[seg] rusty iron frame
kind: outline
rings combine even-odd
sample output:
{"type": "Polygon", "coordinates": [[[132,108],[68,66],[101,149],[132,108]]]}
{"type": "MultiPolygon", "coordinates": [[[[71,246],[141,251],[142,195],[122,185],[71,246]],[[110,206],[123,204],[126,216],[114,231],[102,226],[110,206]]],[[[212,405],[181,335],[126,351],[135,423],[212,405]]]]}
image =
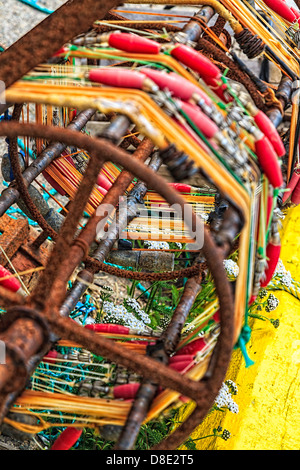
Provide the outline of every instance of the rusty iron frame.
{"type": "MultiPolygon", "coordinates": [[[[201,263],[180,273],[157,273],[156,278],[161,279],[168,275],[189,277],[182,299],[167,330],[157,343],[157,347],[145,357],[134,357],[119,345],[103,337],[99,337],[68,320],[67,315],[74,301],[83,293],[83,289],[74,290],[66,315],[62,312],[68,300],[66,296],[66,284],[76,267],[85,261],[86,267],[79,277],[91,282],[94,273],[104,268],[103,262],[110,248],[106,247],[99,260],[88,256],[89,249],[95,238],[97,224],[101,219],[94,214],[78,237],[74,234],[97,176],[105,161],[114,161],[125,169],[102,201],[116,206],[120,195],[125,192],[134,175],[160,194],[171,204],[177,203],[185,211],[192,209],[186,207],[183,198],[143,162],[153,149],[151,142],[142,142],[133,157],[104,138],[95,139],[77,132],[95,112],[87,109],[67,129],[60,129],[14,122],[0,124],[0,135],[8,137],[13,141],[19,136],[29,136],[59,143],[50,145],[22,175],[19,168],[14,166],[19,178],[17,186],[11,185],[0,198],[0,211],[2,215],[20,194],[26,197],[26,188],[55,157],[68,145],[75,145],[88,151],[91,157],[82,182],[59,233],[53,233],[40,217],[39,219],[45,235],[52,235],[55,242],[44,271],[29,297],[25,300],[0,288],[0,297],[8,309],[1,322],[0,337],[8,346],[8,364],[0,367],[0,422],[4,417],[17,396],[22,392],[29,376],[57,337],[73,340],[92,351],[137,373],[143,378],[143,383],[116,449],[128,449],[133,447],[137,431],[159,385],[174,390],[192,399],[196,404],[195,410],[185,423],[173,434],[160,444],[156,449],[173,449],[183,442],[209,411],[220,388],[228,367],[233,347],[234,327],[234,297],[222,262],[230,250],[230,246],[220,233],[217,246],[209,229],[205,229],[205,240],[202,254],[206,260],[205,268],[201,270],[201,263]],[[221,321],[219,338],[207,375],[198,383],[171,370],[167,365],[167,359],[177,345],[183,321],[188,314],[196,294],[201,288],[202,276],[206,269],[210,271],[214,279],[219,300],[221,321]],[[137,418],[134,430],[131,434],[132,417],[137,418]]],[[[9,87],[37,65],[46,60],[65,43],[86,30],[97,20],[102,19],[110,9],[120,3],[116,1],[70,0],[7,50],[0,57],[0,79],[9,87]],[[11,63],[18,64],[12,72],[11,63]]],[[[198,41],[203,31],[198,21],[191,21],[185,28],[191,41],[198,41]]],[[[240,229],[239,216],[232,227],[231,242],[240,229]]],[[[203,19],[208,20],[214,12],[211,7],[203,8],[203,19]]],[[[191,229],[195,231],[197,216],[191,212],[191,229]]],[[[152,279],[150,274],[138,273],[141,279],[152,279]]],[[[140,143],[137,139],[129,143],[140,143]]]]}
{"type": "MultiPolygon", "coordinates": [[[[50,330],[57,335],[74,340],[87,347],[92,351],[120,364],[165,387],[178,391],[185,396],[192,398],[198,404],[197,413],[207,414],[220,387],[228,366],[233,346],[233,301],[232,292],[223,265],[224,254],[221,249],[216,247],[207,228],[203,250],[208,266],[214,278],[220,303],[221,321],[221,330],[215,362],[214,373],[204,382],[197,383],[171,370],[162,364],[158,370],[155,360],[151,358],[133,357],[120,346],[104,338],[96,338],[93,333],[85,330],[59,315],[59,307],[64,298],[66,290],[66,283],[76,266],[85,259],[86,253],[85,247],[90,245],[94,240],[98,221],[96,216],[91,218],[84,230],[74,239],[77,224],[100,168],[106,159],[116,162],[148,184],[157,191],[171,204],[177,203],[186,210],[184,199],[159,176],[141,162],[132,158],[128,158],[128,154],[106,142],[64,129],[55,129],[42,126],[11,123],[1,123],[0,134],[12,138],[17,135],[28,135],[34,137],[41,137],[54,141],[60,141],[84,148],[91,153],[89,179],[89,167],[83,180],[51,254],[46,269],[41,276],[40,281],[26,302],[27,307],[21,305],[9,309],[5,317],[10,319],[23,315],[28,324],[29,330],[37,328],[38,319],[46,320],[48,327],[48,335],[40,336],[40,340],[35,336],[33,344],[30,335],[26,336],[22,328],[22,341],[26,343],[26,337],[31,345],[35,345],[35,353],[23,344],[21,358],[16,361],[17,351],[13,351],[9,367],[0,368],[0,384],[3,395],[2,400],[2,412],[8,408],[7,396],[15,376],[14,361],[23,364],[23,372],[17,375],[23,378],[26,364],[50,342],[50,330]]],[[[12,327],[14,338],[18,335],[15,322],[4,329],[1,338],[7,338],[8,344],[12,327]]],[[[106,198],[115,203],[118,192],[114,186],[106,198]]],[[[191,213],[192,229],[196,226],[196,215],[191,213]]],[[[21,392],[23,381],[17,388],[15,383],[13,387],[21,392]]],[[[176,435],[182,439],[184,435],[179,429],[176,435]]]]}

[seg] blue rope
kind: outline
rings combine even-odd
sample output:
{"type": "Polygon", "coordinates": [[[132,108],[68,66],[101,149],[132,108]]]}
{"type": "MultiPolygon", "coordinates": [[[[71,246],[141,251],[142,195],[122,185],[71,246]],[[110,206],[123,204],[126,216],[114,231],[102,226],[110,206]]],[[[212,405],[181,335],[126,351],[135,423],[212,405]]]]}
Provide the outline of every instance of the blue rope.
{"type": "Polygon", "coordinates": [[[48,14],[52,14],[54,11],[42,6],[37,3],[37,0],[18,0],[18,1],[27,5],[43,13],[48,14]]]}
{"type": "Polygon", "coordinates": [[[236,348],[240,348],[244,358],[246,367],[247,368],[248,368],[256,363],[250,359],[246,347],[251,338],[251,333],[252,333],[251,329],[249,325],[244,325],[237,343],[236,348]]]}

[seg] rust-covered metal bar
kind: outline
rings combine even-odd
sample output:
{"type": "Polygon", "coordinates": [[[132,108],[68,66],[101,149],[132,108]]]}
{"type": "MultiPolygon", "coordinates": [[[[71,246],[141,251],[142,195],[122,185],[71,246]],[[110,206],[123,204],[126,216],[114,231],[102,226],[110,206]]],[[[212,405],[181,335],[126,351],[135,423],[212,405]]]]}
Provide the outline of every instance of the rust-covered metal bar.
{"type": "MultiPolygon", "coordinates": [[[[60,309],[61,314],[65,316],[69,315],[79,300],[86,290],[88,286],[87,282],[92,283],[94,279],[95,270],[92,266],[84,268],[78,275],[74,285],[64,301],[60,309]]],[[[124,217],[121,220],[117,211],[118,216],[116,218],[117,222],[114,226],[114,232],[109,234],[110,236],[100,241],[96,250],[93,254],[92,258],[101,262],[105,260],[119,236],[120,230],[125,229],[130,221],[128,215],[123,212],[124,217]]],[[[147,139],[140,143],[140,146],[135,153],[135,156],[143,161],[147,161],[153,150],[153,144],[147,139]]],[[[131,182],[133,178],[133,174],[123,171],[118,178],[116,183],[119,187],[119,197],[121,197],[131,182]]],[[[144,188],[144,183],[140,183],[144,188]]],[[[135,216],[132,212],[132,218],[135,216]]],[[[134,190],[136,193],[136,186],[134,190]]]]}
{"type": "MultiPolygon", "coordinates": [[[[97,209],[93,216],[89,221],[73,245],[70,250],[70,258],[64,257],[65,258],[61,263],[61,275],[57,280],[56,285],[53,291],[55,300],[56,302],[60,297],[62,301],[65,294],[65,287],[67,282],[77,265],[87,257],[89,248],[92,244],[96,237],[99,224],[106,218],[107,214],[102,212],[97,216],[97,209]],[[81,246],[86,246],[87,248],[85,253],[81,246]]],[[[110,189],[102,201],[101,205],[112,207],[116,207],[119,202],[120,196],[124,194],[131,182],[133,177],[130,172],[123,172],[115,183],[110,189]]],[[[135,158],[131,159],[137,163],[144,157],[147,158],[153,149],[153,144],[147,139],[145,139],[138,148],[135,153],[135,158]],[[148,148],[148,153],[144,150],[148,148]]],[[[121,152],[121,150],[115,147],[115,151],[121,152]]],[[[128,154],[124,154],[128,157],[128,154]]]]}
{"type": "MultiPolygon", "coordinates": [[[[65,144],[58,142],[50,143],[50,144],[24,171],[22,175],[24,183],[27,187],[44,171],[55,158],[59,157],[66,148],[65,144]]],[[[3,191],[0,197],[0,217],[17,201],[20,196],[20,193],[17,186],[12,184],[3,191]]],[[[68,130],[81,131],[96,112],[94,109],[89,109],[78,114],[74,120],[67,127],[68,130]]]]}
{"type": "Polygon", "coordinates": [[[175,34],[175,38],[179,40],[179,42],[184,39],[184,41],[189,42],[197,42],[200,38],[200,37],[203,32],[203,27],[197,19],[198,18],[203,21],[207,24],[214,15],[216,11],[210,6],[204,6],[195,14],[194,18],[189,21],[184,27],[181,32],[175,34]]]}
{"type": "MultiPolygon", "coordinates": [[[[217,292],[219,296],[221,319],[221,330],[218,353],[216,358],[213,377],[206,383],[198,384],[163,365],[158,370],[156,361],[151,358],[134,356],[119,345],[103,337],[97,337],[91,332],[60,316],[57,309],[57,300],[51,295],[57,287],[55,280],[58,274],[62,283],[70,268],[77,266],[84,257],[85,247],[89,247],[95,236],[95,224],[96,218],[92,218],[91,222],[78,238],[81,242],[71,246],[78,219],[90,190],[91,181],[79,187],[77,198],[81,201],[79,205],[73,205],[66,219],[65,225],[61,235],[58,239],[47,268],[37,289],[29,299],[31,309],[40,311],[46,319],[52,331],[57,335],[76,341],[96,354],[99,354],[132,370],[154,383],[159,383],[164,387],[172,389],[195,400],[202,413],[206,413],[210,407],[220,387],[230,359],[233,343],[233,303],[231,289],[223,266],[223,262],[207,229],[205,229],[205,238],[203,253],[214,278],[217,292]],[[48,280],[50,283],[50,292],[47,300],[39,291],[46,289],[48,280]],[[67,269],[67,273],[63,272],[62,267],[67,269]],[[57,255],[60,262],[55,261],[57,255]]],[[[150,187],[160,193],[170,205],[179,204],[184,214],[189,211],[189,228],[195,232],[198,225],[196,216],[190,207],[186,205],[184,199],[159,176],[139,161],[128,156],[128,154],[105,142],[77,133],[55,128],[47,128],[31,125],[22,125],[15,123],[1,123],[0,128],[0,134],[9,136],[24,135],[58,141],[70,142],[91,152],[91,161],[96,160],[98,165],[108,159],[123,167],[137,177],[142,179],[150,187]],[[96,158],[100,151],[102,159],[96,158]]],[[[96,172],[92,164],[90,169],[92,183],[96,172]]],[[[117,194],[115,189],[109,197],[110,202],[114,201],[117,194]]],[[[40,351],[40,345],[38,340],[35,348],[40,351]]],[[[21,311],[20,307],[16,307],[17,312],[21,311]]],[[[182,431],[179,437],[183,437],[182,431]]],[[[48,341],[45,337],[44,343],[48,341]]]]}
{"type": "MultiPolygon", "coordinates": [[[[183,294],[179,303],[168,326],[160,338],[154,346],[149,346],[147,350],[147,354],[154,359],[158,361],[159,365],[163,364],[167,365],[170,357],[175,351],[180,339],[182,329],[197,296],[202,289],[203,273],[202,274],[188,280],[185,286],[183,294]]],[[[115,448],[117,450],[128,450],[134,447],[140,428],[148,412],[152,402],[159,388],[159,384],[148,380],[144,380],[141,385],[138,391],[132,406],[125,425],[115,448]]]]}
{"type": "Polygon", "coordinates": [[[39,64],[45,62],[52,56],[67,42],[77,35],[89,29],[92,25],[94,21],[102,19],[110,9],[117,6],[120,2],[116,0],[69,0],[35,27],[2,53],[0,57],[0,79],[5,83],[6,89],[39,64]],[[14,67],[10,66],[14,63],[14,67]]]}

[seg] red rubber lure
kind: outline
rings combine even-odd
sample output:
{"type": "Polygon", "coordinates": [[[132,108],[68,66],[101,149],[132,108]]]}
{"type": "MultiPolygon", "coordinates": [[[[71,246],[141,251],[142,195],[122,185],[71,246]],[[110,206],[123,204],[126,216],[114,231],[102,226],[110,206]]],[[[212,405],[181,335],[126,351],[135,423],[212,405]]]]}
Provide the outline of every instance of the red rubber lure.
{"type": "Polygon", "coordinates": [[[82,429],[78,429],[71,427],[69,427],[64,430],[56,440],[52,446],[50,450],[69,450],[74,446],[81,436],[82,434],[82,429]]]}
{"type": "Polygon", "coordinates": [[[171,55],[179,61],[188,67],[199,73],[200,76],[204,79],[210,79],[221,80],[221,73],[217,66],[215,65],[207,58],[202,54],[194,50],[187,46],[181,44],[174,47],[171,51],[171,55]]]}
{"type": "Polygon", "coordinates": [[[273,188],[280,188],[283,184],[283,177],[280,164],[276,153],[271,143],[268,138],[265,136],[255,142],[255,148],[259,163],[264,173],[268,179],[273,188]]]}
{"type": "Polygon", "coordinates": [[[204,134],[206,138],[210,139],[214,137],[219,131],[218,126],[208,117],[196,106],[188,103],[178,101],[177,103],[181,109],[193,122],[199,130],[204,134]]]}
{"type": "Polygon", "coordinates": [[[293,23],[297,18],[295,14],[292,9],[288,6],[281,0],[264,0],[264,3],[271,9],[276,13],[289,22],[293,23]]]}
{"type": "Polygon", "coordinates": [[[17,278],[13,276],[11,272],[1,265],[0,266],[0,278],[3,279],[0,281],[0,285],[13,292],[22,293],[23,291],[21,284],[17,278]],[[6,278],[7,277],[10,276],[10,278],[4,279],[2,278],[6,278]]]}
{"type": "Polygon", "coordinates": [[[286,189],[290,190],[288,192],[287,190],[284,194],[283,199],[283,203],[285,203],[293,194],[300,181],[300,173],[299,173],[295,171],[294,172],[288,184],[286,189]]]}
{"type": "Polygon", "coordinates": [[[256,123],[259,128],[271,142],[277,154],[280,158],[284,156],[286,152],[284,145],[280,136],[275,126],[268,117],[263,111],[259,110],[255,116],[253,116],[256,123]]]}
{"type": "Polygon", "coordinates": [[[203,350],[207,345],[204,339],[200,338],[196,340],[185,346],[179,350],[180,355],[195,355],[199,352],[203,350]]]}
{"type": "Polygon", "coordinates": [[[267,287],[271,280],[273,276],[280,258],[281,249],[281,245],[275,245],[271,243],[269,243],[266,250],[266,255],[268,259],[268,266],[265,272],[265,275],[263,280],[261,283],[261,287],[267,287]]]}
{"type": "Polygon", "coordinates": [[[294,190],[292,194],[291,201],[294,204],[299,205],[300,203],[300,181],[298,181],[298,183],[294,190]]]}
{"type": "Polygon", "coordinates": [[[116,399],[125,399],[123,400],[131,399],[135,398],[136,395],[138,390],[139,389],[141,384],[139,383],[131,383],[127,384],[121,385],[114,387],[113,392],[113,397],[116,399]]]}
{"type": "Polygon", "coordinates": [[[169,73],[159,71],[152,69],[147,68],[143,68],[142,73],[152,80],[161,90],[168,89],[172,93],[173,97],[178,98],[184,101],[188,101],[196,94],[202,98],[207,106],[212,107],[213,103],[211,99],[198,87],[183,77],[173,72],[169,73]]]}
{"type": "Polygon", "coordinates": [[[93,69],[88,72],[88,78],[90,81],[114,87],[131,88],[143,90],[143,86],[146,76],[140,72],[129,70],[102,68],[98,69],[93,69]]]}
{"type": "Polygon", "coordinates": [[[174,364],[180,362],[188,361],[192,362],[193,361],[195,356],[193,355],[188,355],[176,354],[170,358],[169,363],[170,364],[174,364]]]}
{"type": "Polygon", "coordinates": [[[109,180],[104,174],[100,173],[97,178],[97,185],[98,185],[103,188],[107,191],[111,188],[112,184],[109,180]]]}
{"type": "Polygon", "coordinates": [[[113,324],[89,324],[84,326],[86,327],[84,328],[91,330],[95,332],[109,333],[116,334],[128,335],[130,333],[130,329],[121,325],[113,324]]]}
{"type": "Polygon", "coordinates": [[[110,47],[132,53],[153,54],[159,54],[161,49],[160,44],[152,40],[131,34],[127,33],[120,33],[116,32],[109,35],[108,42],[110,47]]]}

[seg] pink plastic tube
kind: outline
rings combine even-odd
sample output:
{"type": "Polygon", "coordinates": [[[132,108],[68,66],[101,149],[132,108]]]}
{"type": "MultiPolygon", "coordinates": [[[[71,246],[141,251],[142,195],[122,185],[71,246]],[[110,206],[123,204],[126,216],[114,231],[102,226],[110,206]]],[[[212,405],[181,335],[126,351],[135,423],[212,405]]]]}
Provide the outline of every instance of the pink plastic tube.
{"type": "Polygon", "coordinates": [[[95,332],[109,333],[116,334],[128,335],[130,332],[130,328],[115,324],[89,324],[84,326],[86,327],[84,328],[91,330],[95,332]]]}
{"type": "Polygon", "coordinates": [[[124,70],[113,68],[100,68],[98,69],[93,69],[88,72],[88,79],[93,82],[100,83],[108,86],[139,89],[142,91],[146,76],[139,72],[131,70],[124,70]]]}

